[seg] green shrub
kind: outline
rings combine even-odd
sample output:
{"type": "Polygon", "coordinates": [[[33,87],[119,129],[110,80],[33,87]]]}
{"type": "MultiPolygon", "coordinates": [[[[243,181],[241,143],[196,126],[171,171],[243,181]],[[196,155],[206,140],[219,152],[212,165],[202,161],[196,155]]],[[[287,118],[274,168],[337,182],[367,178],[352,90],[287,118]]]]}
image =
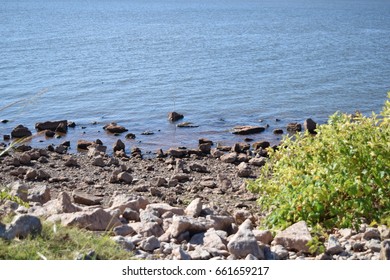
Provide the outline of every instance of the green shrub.
{"type": "Polygon", "coordinates": [[[302,219],[312,226],[319,224],[326,228],[359,226],[363,218],[366,222],[381,221],[390,215],[390,103],[388,99],[381,113],[377,115],[373,113],[369,118],[359,114],[351,115],[336,113],[330,117],[327,124],[317,126],[317,135],[313,136],[306,133],[298,134],[294,138],[286,137],[278,151],[269,150],[270,160],[261,171],[259,178],[255,181],[249,182],[248,186],[249,190],[259,194],[258,202],[262,210],[267,214],[263,222],[266,227],[276,229],[284,228],[302,219]]]}

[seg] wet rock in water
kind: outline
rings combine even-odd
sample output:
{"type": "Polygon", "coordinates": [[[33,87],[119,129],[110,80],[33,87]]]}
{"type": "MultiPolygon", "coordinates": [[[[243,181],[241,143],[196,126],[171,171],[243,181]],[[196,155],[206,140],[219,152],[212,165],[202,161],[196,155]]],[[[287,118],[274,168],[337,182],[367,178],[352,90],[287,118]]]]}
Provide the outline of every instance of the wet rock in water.
{"type": "Polygon", "coordinates": [[[33,236],[41,233],[42,229],[42,225],[40,220],[38,217],[30,215],[26,214],[28,215],[22,215],[16,216],[13,220],[7,227],[2,237],[6,239],[6,240],[10,240],[16,237],[21,238],[25,238],[29,235],[33,235],[33,236]]]}
{"type": "Polygon", "coordinates": [[[168,115],[168,120],[174,122],[184,118],[185,117],[181,114],[176,112],[169,112],[168,115]]]}
{"type": "Polygon", "coordinates": [[[205,138],[200,138],[198,141],[199,144],[210,144],[212,146],[213,145],[213,141],[210,140],[205,138]]]}
{"type": "Polygon", "coordinates": [[[141,149],[137,147],[133,147],[131,150],[131,156],[135,158],[141,158],[142,160],[142,153],[141,149]]]}
{"type": "Polygon", "coordinates": [[[18,126],[14,128],[11,132],[11,137],[14,138],[22,138],[32,136],[32,134],[30,130],[26,127],[22,125],[18,125],[18,126]]]}
{"type": "Polygon", "coordinates": [[[66,124],[62,122],[56,127],[55,132],[60,133],[67,133],[68,126],[66,122],[66,124]]]}
{"type": "Polygon", "coordinates": [[[71,128],[75,128],[76,127],[76,123],[72,121],[68,121],[67,124],[67,126],[71,128]]]}
{"type": "Polygon", "coordinates": [[[265,131],[265,127],[257,126],[237,126],[235,127],[234,127],[232,132],[233,134],[244,135],[259,133],[265,131]]]}
{"type": "Polygon", "coordinates": [[[122,133],[127,131],[129,130],[125,128],[125,127],[117,125],[117,123],[111,123],[106,125],[102,128],[105,130],[109,132],[114,134],[118,133],[122,133]]]}
{"type": "Polygon", "coordinates": [[[103,199],[102,197],[98,197],[94,195],[89,194],[79,191],[76,190],[72,192],[72,196],[75,203],[91,206],[94,205],[100,205],[103,199]]]}
{"type": "Polygon", "coordinates": [[[246,220],[243,224],[241,224],[237,233],[231,239],[227,245],[228,251],[235,256],[239,258],[246,258],[249,253],[254,256],[258,259],[264,259],[264,253],[259,246],[255,237],[252,231],[252,224],[250,220],[246,220]]]}
{"type": "Polygon", "coordinates": [[[50,130],[55,132],[60,125],[60,130],[64,130],[66,134],[68,124],[67,120],[61,120],[59,121],[52,121],[40,122],[35,124],[35,128],[39,131],[50,130]]]}
{"type": "Polygon", "coordinates": [[[49,138],[51,138],[55,136],[55,132],[50,130],[46,130],[45,132],[45,136],[49,138]]]}
{"type": "Polygon", "coordinates": [[[44,204],[49,201],[51,200],[51,194],[50,189],[49,187],[45,185],[40,185],[42,186],[37,186],[29,190],[28,195],[28,200],[32,202],[37,202],[43,205],[44,204]]]}
{"type": "Polygon", "coordinates": [[[113,148],[114,154],[117,151],[125,151],[125,145],[123,141],[119,139],[114,143],[113,148]]]}
{"type": "Polygon", "coordinates": [[[178,123],[177,127],[182,128],[195,128],[200,126],[194,124],[191,122],[184,122],[179,124],[178,123]]]}
{"type": "Polygon", "coordinates": [[[83,140],[78,140],[77,145],[77,149],[87,150],[89,146],[93,145],[94,143],[94,142],[83,140]]]}
{"type": "Polygon", "coordinates": [[[284,133],[283,129],[274,129],[273,132],[273,134],[277,135],[282,134],[284,133]]]}
{"type": "Polygon", "coordinates": [[[3,120],[0,120],[1,123],[5,123],[4,124],[9,122],[9,120],[5,119],[1,119],[3,120]]]}
{"type": "Polygon", "coordinates": [[[275,243],[283,246],[288,249],[292,250],[305,252],[309,252],[309,248],[306,244],[313,239],[308,228],[304,221],[299,222],[294,224],[289,227],[283,231],[277,234],[274,239],[275,243]]]}
{"type": "Polygon", "coordinates": [[[269,147],[270,147],[270,142],[266,141],[260,141],[253,143],[252,146],[254,150],[256,150],[261,149],[259,148],[265,149],[269,147]]]}
{"type": "Polygon", "coordinates": [[[301,124],[297,123],[289,123],[287,126],[287,131],[295,133],[293,132],[299,132],[303,129],[302,128],[301,124]]]}
{"type": "Polygon", "coordinates": [[[142,132],[141,135],[145,135],[146,136],[150,135],[154,135],[154,132],[150,131],[147,130],[147,131],[142,132]]]}
{"type": "Polygon", "coordinates": [[[126,134],[125,138],[128,139],[135,139],[136,137],[137,136],[133,133],[130,133],[126,134]]]}
{"type": "Polygon", "coordinates": [[[315,130],[317,127],[317,123],[310,118],[309,118],[304,121],[304,129],[308,131],[312,134],[316,134],[315,130]]]}

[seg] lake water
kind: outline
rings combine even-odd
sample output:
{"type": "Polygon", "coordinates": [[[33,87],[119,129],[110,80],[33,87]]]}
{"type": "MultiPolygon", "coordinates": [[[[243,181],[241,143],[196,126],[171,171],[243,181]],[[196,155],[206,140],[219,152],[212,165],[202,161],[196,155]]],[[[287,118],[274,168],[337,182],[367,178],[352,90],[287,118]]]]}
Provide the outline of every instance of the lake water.
{"type": "Polygon", "coordinates": [[[270,125],[266,132],[250,137],[275,141],[281,138],[271,134],[274,128],[285,128],[286,124],[293,121],[303,122],[308,116],[321,123],[336,110],[351,113],[357,110],[367,114],[380,111],[390,87],[390,1],[386,0],[172,0],[60,0],[54,1],[32,0],[26,1],[0,0],[0,119],[9,119],[9,123],[0,125],[0,135],[7,134],[18,124],[24,124],[33,130],[35,122],[66,119],[76,122],[78,126],[61,139],[36,138],[35,144],[46,146],[60,141],[81,139],[92,140],[99,138],[109,146],[119,137],[107,135],[101,127],[113,120],[138,136],[135,140],[125,140],[128,147],[135,145],[148,150],[178,146],[196,147],[198,138],[203,137],[229,144],[245,138],[232,135],[228,130],[237,125],[270,125]],[[167,121],[167,113],[174,110],[186,115],[183,121],[192,122],[200,127],[181,129],[167,121]],[[139,135],[145,130],[153,131],[155,135],[139,135]]]}

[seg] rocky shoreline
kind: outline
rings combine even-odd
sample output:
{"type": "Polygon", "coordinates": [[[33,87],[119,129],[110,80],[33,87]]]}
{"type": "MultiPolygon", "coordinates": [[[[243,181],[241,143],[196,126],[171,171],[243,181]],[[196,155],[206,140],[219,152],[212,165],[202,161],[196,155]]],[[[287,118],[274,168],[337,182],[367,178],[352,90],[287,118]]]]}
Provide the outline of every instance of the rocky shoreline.
{"type": "MultiPolygon", "coordinates": [[[[334,229],[329,232],[329,239],[325,242],[326,252],[319,255],[310,254],[307,242],[313,239],[304,221],[274,235],[269,230],[257,231],[262,215],[256,204],[257,197],[246,190],[245,180],[255,178],[267,160],[266,148],[270,146],[269,142],[261,141],[250,144],[244,142],[229,146],[216,145],[207,139],[200,139],[197,149],[173,148],[166,151],[159,150],[154,158],[145,158],[139,149],[133,148],[130,152],[119,138],[113,146],[111,155],[101,141],[78,141],[78,148],[85,149],[84,153],[68,154],[68,142],[42,149],[19,144],[16,151],[9,152],[0,157],[0,182],[9,188],[10,192],[28,203],[29,209],[9,201],[0,205],[0,214],[17,214],[14,221],[7,225],[0,224],[0,237],[7,239],[24,236],[40,229],[39,220],[57,221],[66,226],[75,226],[94,231],[111,231],[113,239],[126,249],[134,251],[135,257],[149,259],[338,259],[390,259],[390,231],[386,226],[371,227],[364,225],[357,231],[350,229],[334,229]]],[[[66,132],[65,125],[61,122],[52,127],[41,127],[42,131],[57,131],[66,132]]],[[[243,127],[244,131],[259,128],[243,127]]],[[[104,129],[116,129],[111,126],[104,129]]]]}

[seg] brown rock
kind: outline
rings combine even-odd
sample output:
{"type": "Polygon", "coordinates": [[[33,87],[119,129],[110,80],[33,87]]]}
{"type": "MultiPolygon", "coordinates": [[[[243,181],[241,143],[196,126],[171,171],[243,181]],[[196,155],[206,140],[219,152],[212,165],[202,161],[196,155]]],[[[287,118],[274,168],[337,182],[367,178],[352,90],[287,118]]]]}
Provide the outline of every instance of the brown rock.
{"type": "Polygon", "coordinates": [[[114,152],[119,151],[125,151],[125,144],[119,139],[118,139],[113,146],[113,150],[114,152]]]}
{"type": "Polygon", "coordinates": [[[237,153],[228,153],[220,157],[221,161],[227,163],[234,163],[236,161],[237,157],[237,153]]]}
{"type": "Polygon", "coordinates": [[[180,216],[185,214],[185,212],[182,208],[170,206],[169,204],[163,203],[154,203],[152,204],[148,204],[145,209],[150,212],[154,213],[158,213],[158,216],[161,217],[164,213],[169,212],[171,212],[175,214],[180,216]]]}
{"type": "Polygon", "coordinates": [[[281,245],[288,249],[292,250],[305,252],[309,252],[309,248],[307,243],[313,239],[308,228],[304,221],[299,222],[294,224],[289,227],[276,235],[274,240],[276,245],[281,245]]]}
{"type": "Polygon", "coordinates": [[[181,114],[176,112],[169,112],[168,115],[168,120],[174,122],[184,118],[185,117],[181,114]]]}
{"type": "Polygon", "coordinates": [[[39,131],[49,130],[54,131],[60,126],[60,130],[64,129],[66,133],[67,128],[67,124],[68,124],[67,120],[62,120],[60,121],[49,121],[41,123],[37,123],[35,124],[35,128],[39,131]]]}
{"type": "Polygon", "coordinates": [[[125,127],[117,125],[116,123],[111,123],[107,125],[102,128],[111,133],[122,133],[128,131],[125,127]]]}
{"type": "Polygon", "coordinates": [[[87,150],[89,146],[93,145],[94,143],[94,142],[83,140],[78,140],[77,145],[77,147],[78,149],[87,150]]]}
{"type": "Polygon", "coordinates": [[[255,126],[237,126],[235,127],[234,127],[232,132],[233,134],[246,135],[250,134],[259,133],[263,132],[265,129],[265,127],[255,126]]]}
{"type": "Polygon", "coordinates": [[[188,216],[193,217],[195,218],[199,216],[202,209],[202,202],[200,198],[196,198],[187,206],[185,210],[185,214],[188,216]]]}
{"type": "Polygon", "coordinates": [[[100,205],[103,199],[102,197],[99,197],[89,194],[79,191],[75,190],[74,192],[73,190],[72,196],[75,203],[91,206],[92,205],[100,205]]]}
{"type": "Polygon", "coordinates": [[[304,125],[305,130],[307,130],[312,134],[316,134],[315,130],[317,127],[317,123],[310,118],[309,118],[305,120],[304,125]]]}
{"type": "Polygon", "coordinates": [[[32,134],[30,130],[26,127],[22,125],[18,125],[18,126],[14,128],[11,132],[11,137],[14,138],[22,138],[32,136],[32,134]]]}
{"type": "Polygon", "coordinates": [[[41,204],[44,204],[51,200],[51,195],[50,188],[45,185],[40,185],[42,186],[37,186],[29,190],[28,200],[33,202],[37,202],[41,204]]]}
{"type": "Polygon", "coordinates": [[[302,128],[301,124],[297,123],[289,123],[287,126],[287,131],[292,132],[299,132],[303,129],[302,128]]]}
{"type": "Polygon", "coordinates": [[[118,226],[122,225],[120,221],[115,217],[106,211],[100,208],[95,209],[73,213],[61,214],[57,216],[53,216],[48,219],[48,221],[55,221],[60,220],[63,226],[75,226],[84,229],[95,231],[103,231],[110,230],[118,226]]]}
{"type": "Polygon", "coordinates": [[[270,142],[266,141],[260,141],[253,143],[252,146],[254,150],[256,150],[261,149],[259,148],[265,149],[269,147],[270,147],[270,142]]]}
{"type": "Polygon", "coordinates": [[[141,196],[131,196],[124,194],[120,194],[122,195],[115,195],[112,199],[109,204],[111,210],[119,209],[122,214],[124,212],[126,208],[128,208],[137,212],[141,209],[145,209],[149,202],[147,199],[141,196]]]}

